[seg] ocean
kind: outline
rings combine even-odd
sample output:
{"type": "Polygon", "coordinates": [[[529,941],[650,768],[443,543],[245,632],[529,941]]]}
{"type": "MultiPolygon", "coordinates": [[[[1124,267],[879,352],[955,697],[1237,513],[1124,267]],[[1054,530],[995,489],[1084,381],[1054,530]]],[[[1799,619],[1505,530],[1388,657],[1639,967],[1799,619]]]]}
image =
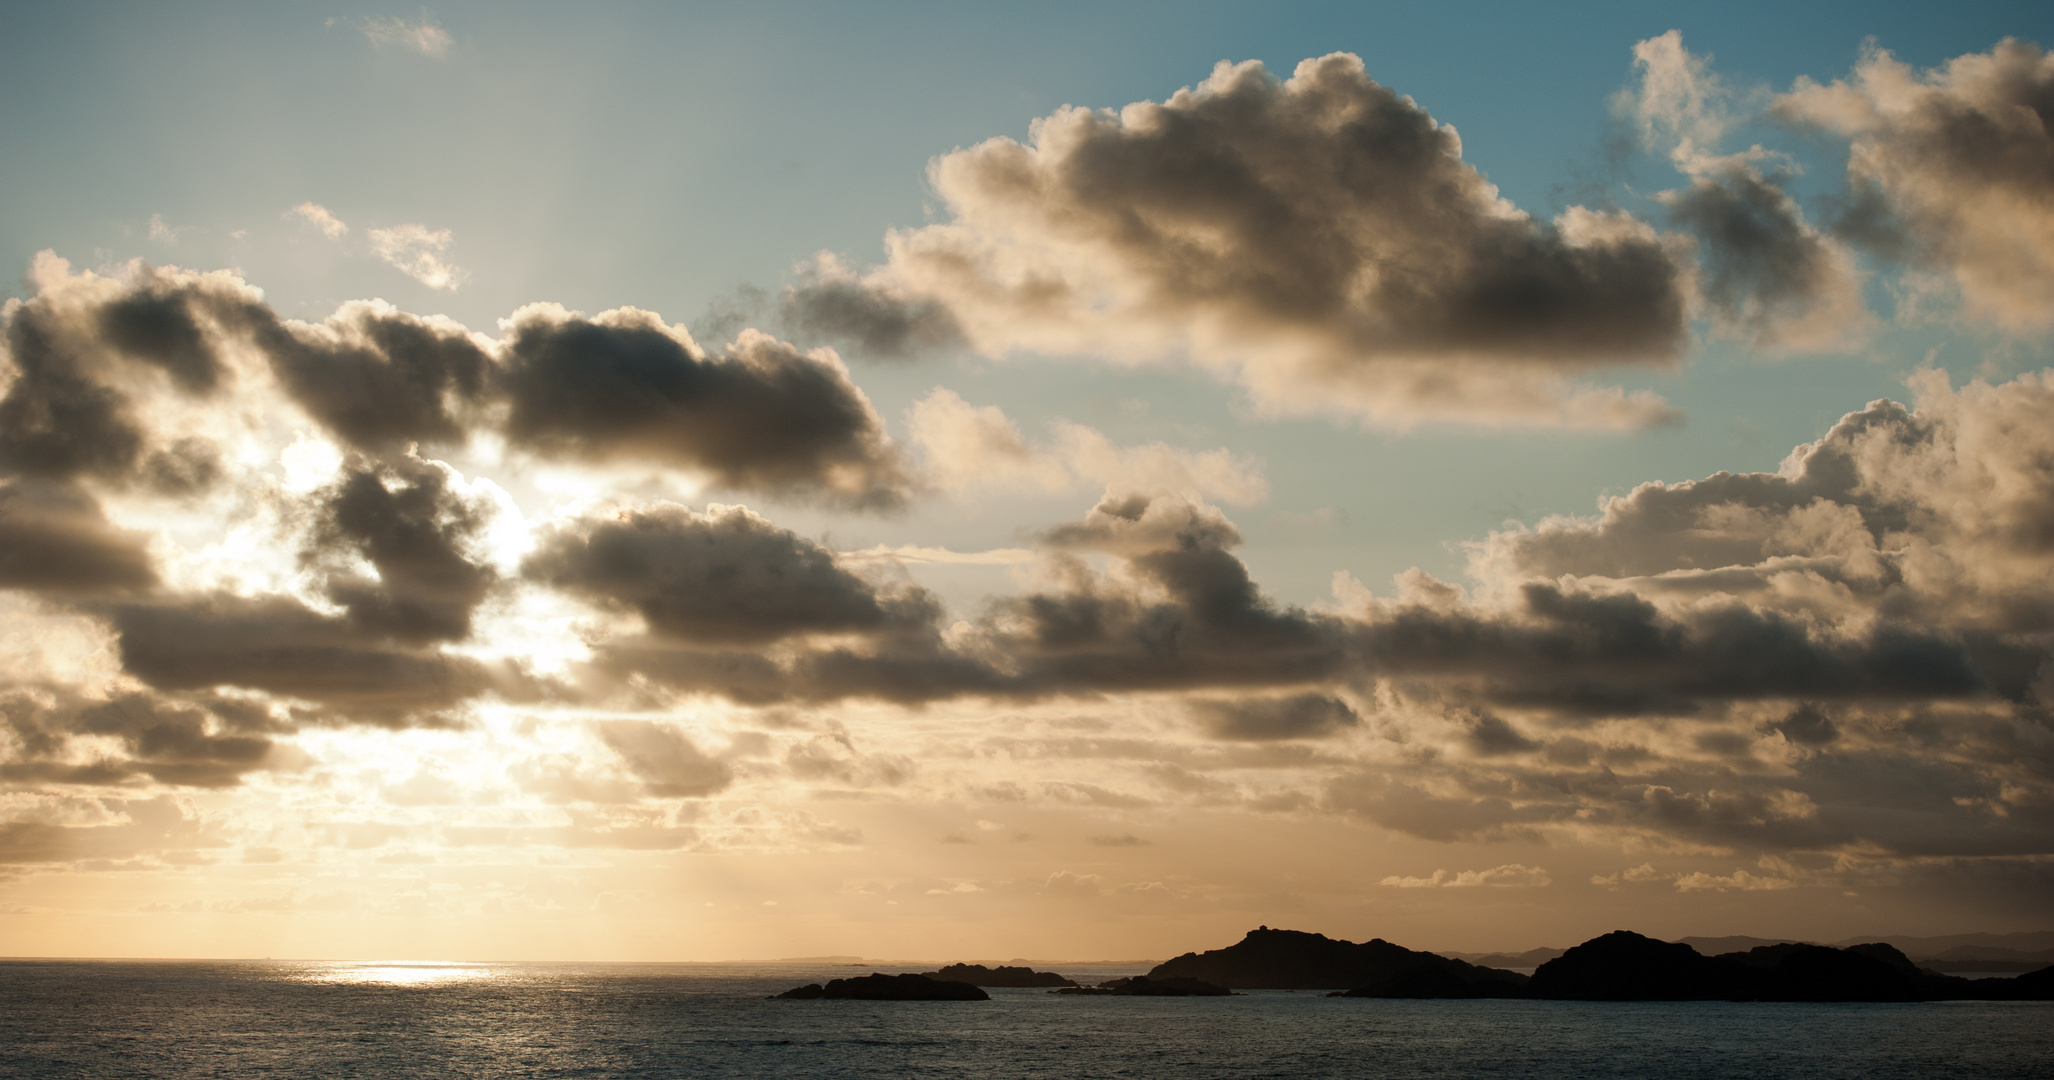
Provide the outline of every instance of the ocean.
{"type": "MultiPolygon", "coordinates": [[[[51,961],[0,961],[0,1078],[350,1078],[965,1077],[988,1080],[1018,1077],[1559,1078],[2054,1078],[2054,1003],[1793,1004],[1359,1000],[1266,990],[1230,998],[1065,997],[1038,990],[993,989],[991,1002],[779,1001],[766,996],[808,982],[869,972],[872,968],[829,965],[51,961]]],[[[1084,982],[1139,972],[1133,967],[1056,966],[1084,982]]]]}

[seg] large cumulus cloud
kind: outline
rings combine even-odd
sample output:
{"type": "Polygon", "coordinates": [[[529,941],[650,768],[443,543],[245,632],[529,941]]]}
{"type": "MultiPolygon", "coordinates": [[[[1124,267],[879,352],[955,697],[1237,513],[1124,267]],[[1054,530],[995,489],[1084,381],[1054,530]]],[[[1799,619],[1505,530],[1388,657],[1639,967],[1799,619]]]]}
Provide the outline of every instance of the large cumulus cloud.
{"type": "Polygon", "coordinates": [[[1849,176],[1853,197],[1844,232],[1881,254],[1910,257],[1951,277],[1969,314],[2021,332],[2043,330],[2054,324],[2054,60],[2032,43],[2007,38],[1988,52],[1960,55],[1935,70],[1918,71],[1878,48],[1865,55],[1850,78],[1822,85],[1805,77],[1774,104],[1779,114],[1850,139],[1849,176]]]}
{"type": "Polygon", "coordinates": [[[15,614],[64,624],[80,646],[61,662],[0,672],[9,725],[0,735],[0,762],[17,782],[220,785],[283,762],[273,740],[311,726],[364,723],[390,727],[463,723],[481,701],[532,701],[560,694],[523,659],[479,658],[481,610],[520,599],[498,545],[520,519],[503,492],[434,458],[480,442],[525,457],[687,471],[738,489],[848,507],[897,506],[912,483],[876,414],[831,353],[805,354],[764,336],[746,333],[731,351],[712,353],[653,315],[624,309],[590,318],[547,305],[518,311],[495,341],[442,317],[420,317],[379,302],[349,303],[318,325],[282,318],[239,278],[133,264],[114,274],[79,273],[47,253],[30,270],[31,298],[7,303],[0,330],[0,583],[15,614]]]}
{"type": "Polygon", "coordinates": [[[1917,409],[1882,400],[1844,418],[1820,440],[1797,449],[1776,474],[1721,474],[1686,484],[1651,484],[1605,502],[1597,518],[1555,518],[1474,544],[1470,589],[1413,578],[1393,598],[1357,597],[1381,694],[1412,739],[1445,748],[1453,757],[1411,757],[1409,772],[1370,769],[1335,779],[1332,804],[1400,830],[1437,838],[1513,836],[1539,828],[1618,828],[1679,843],[1741,849],[1881,852],[1912,859],[1964,853],[2043,856],[2054,850],[2054,597],[2048,578],[2049,443],[2044,420],[2054,409],[2054,386],[2044,374],[1956,389],[1931,374],[1918,380],[1917,409]]]}
{"type": "MultiPolygon", "coordinates": [[[[1400,426],[1431,415],[1494,422],[1635,426],[1668,415],[1658,399],[1573,386],[1570,376],[1611,365],[1672,361],[1684,346],[1686,291],[1675,251],[1648,226],[1626,215],[1573,208],[1554,223],[1540,223],[1507,202],[1462,156],[1459,137],[1413,101],[1371,80],[1356,56],[1337,54],[1304,62],[1285,80],[1256,63],[1223,64],[1197,88],[1111,112],[1068,107],[1036,122],[1030,143],[998,138],[936,159],[929,176],[953,217],[946,223],[890,235],[888,264],[867,277],[866,312],[898,303],[905,325],[938,301],[981,352],[1090,353],[1132,361],[1181,354],[1238,376],[1265,407],[1293,411],[1342,410],[1400,426]]],[[[802,285],[790,302],[855,310],[845,272],[802,285]]]]}
{"type": "Polygon", "coordinates": [[[7,390],[0,400],[0,471],[46,479],[182,491],[206,485],[219,467],[217,443],[191,432],[218,429],[234,397],[260,412],[275,389],[344,445],[374,457],[401,455],[409,444],[458,448],[481,434],[503,439],[515,451],[553,460],[634,464],[696,472],[722,487],[856,507],[902,505],[913,481],[876,412],[831,352],[806,353],[762,334],[745,331],[729,350],[713,354],[653,313],[625,308],[588,317],[550,304],[529,305],[506,321],[496,341],[443,317],[421,317],[378,302],[351,302],[317,325],[284,319],[234,276],[134,267],[118,278],[72,273],[63,260],[45,254],[31,275],[38,295],[9,307],[6,319],[7,390]]]}

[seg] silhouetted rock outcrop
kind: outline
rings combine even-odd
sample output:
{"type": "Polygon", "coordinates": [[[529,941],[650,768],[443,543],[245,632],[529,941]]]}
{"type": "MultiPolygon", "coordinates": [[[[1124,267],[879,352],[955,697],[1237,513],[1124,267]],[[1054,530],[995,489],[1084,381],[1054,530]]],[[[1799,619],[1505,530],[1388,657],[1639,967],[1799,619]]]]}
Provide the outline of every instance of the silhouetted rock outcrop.
{"type": "Polygon", "coordinates": [[[1943,1000],[2054,1000],[2054,967],[2011,979],[1969,980],[1922,970],[1894,946],[1882,943],[1857,944],[1841,948],[1796,943],[1776,944],[1706,958],[1685,944],[1659,941],[1626,931],[1614,931],[1573,948],[1537,969],[1528,988],[1533,997],[1576,1000],[1730,1000],[1808,1002],[1897,1002],[1943,1000]]]}
{"type": "Polygon", "coordinates": [[[2054,1001],[2054,965],[2012,978],[1994,978],[1975,980],[1953,980],[1966,983],[1976,991],[1976,997],[1981,1000],[2054,1001]]]}
{"type": "Polygon", "coordinates": [[[1433,954],[1406,949],[1379,939],[1357,944],[1312,933],[1262,928],[1250,932],[1236,945],[1200,954],[1188,953],[1159,965],[1147,974],[1152,978],[1188,977],[1238,989],[1346,989],[1352,997],[1521,997],[1526,977],[1513,972],[1484,968],[1433,954]]]}
{"type": "Polygon", "coordinates": [[[1581,1000],[1681,1000],[1734,999],[1743,995],[1749,980],[1749,970],[1737,962],[1707,958],[1685,944],[1658,941],[1629,931],[1614,931],[1569,949],[1560,957],[1540,965],[1527,988],[1533,997],[1581,1000]]]}
{"type": "Polygon", "coordinates": [[[978,965],[958,963],[943,967],[937,972],[927,973],[929,978],[962,982],[981,987],[1020,988],[1069,987],[1079,985],[1073,980],[1052,972],[1040,972],[1024,966],[1001,966],[994,969],[978,965]]]}
{"type": "Polygon", "coordinates": [[[922,974],[889,975],[874,973],[867,976],[832,980],[825,985],[809,984],[772,996],[776,999],[931,1000],[989,1000],[989,995],[976,986],[963,982],[938,980],[922,974]]]}
{"type": "Polygon", "coordinates": [[[1803,943],[1765,946],[1712,958],[1714,962],[1731,961],[1749,971],[1734,996],[1765,1001],[1925,1001],[1956,988],[1945,985],[1946,977],[1925,974],[1900,952],[1887,944],[1871,943],[1839,949],[1803,943]]]}
{"type": "Polygon", "coordinates": [[[1189,977],[1169,977],[1135,976],[1113,980],[1089,987],[1072,986],[1049,991],[1056,994],[1101,996],[1231,996],[1232,991],[1226,987],[1189,977]]]}

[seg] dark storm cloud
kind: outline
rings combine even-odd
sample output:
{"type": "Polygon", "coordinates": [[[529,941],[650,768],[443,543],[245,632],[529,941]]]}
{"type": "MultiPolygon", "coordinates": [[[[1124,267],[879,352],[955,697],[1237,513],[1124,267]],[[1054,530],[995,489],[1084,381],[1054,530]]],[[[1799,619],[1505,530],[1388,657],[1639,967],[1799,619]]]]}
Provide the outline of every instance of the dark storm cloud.
{"type": "Polygon", "coordinates": [[[1465,726],[1467,741],[1472,751],[1481,756],[1490,757],[1532,751],[1540,748],[1541,744],[1525,736],[1502,718],[1487,712],[1474,712],[1465,726]]]}
{"type": "Polygon", "coordinates": [[[256,292],[230,276],[131,266],[120,278],[70,274],[68,264],[46,254],[33,272],[39,294],[8,311],[3,334],[8,381],[0,403],[0,479],[10,475],[141,487],[176,496],[203,490],[221,477],[220,452],[202,434],[172,428],[195,407],[215,402],[248,410],[269,381],[237,367],[237,352],[255,356],[290,400],[349,447],[375,457],[398,458],[408,445],[457,446],[496,425],[514,447],[546,457],[694,470],[727,487],[865,508],[897,508],[912,494],[913,478],[875,411],[832,354],[812,355],[753,331],[716,356],[650,313],[624,309],[589,318],[544,304],[517,311],[501,344],[477,336],[445,317],[420,317],[375,301],[348,303],[319,325],[282,319],[256,292]]]}
{"type": "Polygon", "coordinates": [[[590,319],[530,307],[517,315],[506,340],[501,388],[511,403],[506,432],[513,443],[553,456],[599,462],[624,460],[705,470],[724,486],[805,494],[856,507],[896,507],[908,498],[910,479],[869,403],[838,363],[805,353],[765,335],[745,332],[727,354],[711,356],[651,314],[625,309],[590,319]]]}
{"type": "Polygon", "coordinates": [[[0,588],[69,595],[147,589],[158,581],[144,536],[111,525],[97,501],[73,487],[41,480],[22,479],[0,484],[0,588]]]}
{"type": "Polygon", "coordinates": [[[247,598],[215,593],[154,602],[110,605],[103,610],[116,635],[124,669],[160,691],[190,691],[230,685],[318,703],[342,717],[378,724],[427,722],[477,696],[518,682],[475,660],[407,646],[360,627],[352,618],[323,615],[285,596],[247,598]]]}
{"type": "Polygon", "coordinates": [[[38,257],[30,275],[38,295],[8,311],[0,337],[10,380],[0,403],[0,473],[52,480],[91,480],[116,486],[137,485],[179,495],[206,487],[215,479],[217,454],[211,443],[191,433],[158,431],[147,398],[163,385],[174,401],[187,404],[217,395],[230,376],[217,346],[224,326],[238,325],[254,294],[232,277],[138,267],[123,281],[68,274],[68,265],[46,253],[38,257]]]}
{"type": "Polygon", "coordinates": [[[451,488],[452,470],[439,464],[410,459],[388,469],[351,468],[324,497],[314,537],[317,546],[309,558],[317,564],[344,555],[361,556],[377,571],[374,578],[341,568],[330,571],[325,584],[329,599],[345,608],[351,622],[367,633],[417,645],[439,640],[460,640],[470,635],[472,613],[494,587],[498,576],[492,568],[472,560],[465,552],[492,511],[451,488]]]}
{"type": "Polygon", "coordinates": [[[15,474],[61,480],[84,476],[119,479],[131,471],[144,451],[144,435],[133,417],[133,408],[126,395],[94,378],[87,366],[90,341],[81,340],[52,309],[31,303],[14,310],[6,326],[7,357],[15,374],[0,405],[0,469],[15,474]]]}
{"type": "Polygon", "coordinates": [[[1048,693],[1306,684],[1334,677],[1346,668],[1345,637],[1337,620],[1276,604],[1261,593],[1242,562],[1228,550],[1240,537],[1219,512],[1174,496],[1109,495],[1079,523],[1050,530],[1046,543],[1059,550],[1096,550],[1120,556],[1131,580],[1092,578],[1073,568],[1070,588],[1029,593],[997,602],[986,627],[985,646],[1000,655],[1025,687],[1048,693]]]}
{"type": "MultiPolygon", "coordinates": [[[[1522,409],[1488,382],[1674,358],[1684,346],[1686,294],[1679,265],[1650,228],[1629,218],[1574,210],[1552,227],[1511,208],[1461,155],[1460,139],[1411,100],[1371,80],[1355,56],[1336,54],[1302,63],[1287,81],[1253,62],[1218,68],[1199,88],[1113,112],[1067,108],[1036,122],[1031,145],[1000,138],[938,158],[930,173],[955,220],[891,235],[888,270],[863,279],[869,299],[845,299],[858,281],[834,276],[829,293],[853,312],[899,314],[910,298],[943,304],[979,349],[1130,354],[1192,351],[1209,363],[1237,369],[1263,399],[1305,407],[1318,394],[1379,397],[1445,415],[1503,419],[1522,409]]],[[[1543,397],[1522,406],[1534,419],[1568,404],[1543,397]]],[[[1654,415],[1637,406],[1602,422],[1646,422],[1654,415]]]]}
{"type": "Polygon", "coordinates": [[[1969,312],[2016,331],[2043,330],[2054,323],[2054,138],[2054,61],[2035,44],[2007,38],[1989,51],[1958,56],[1937,69],[1917,72],[1885,51],[1870,50],[1849,79],[1822,85],[1805,78],[1774,106],[1782,116],[1846,136],[1851,142],[1848,171],[1855,239],[1880,238],[1877,254],[1907,256],[1951,273],[1969,312]]]}
{"type": "Polygon", "coordinates": [[[737,506],[699,514],[677,504],[658,504],[558,526],[524,563],[524,573],[534,579],[603,604],[637,611],[657,637],[707,644],[762,645],[796,634],[875,633],[895,621],[927,622],[937,614],[933,601],[917,591],[889,597],[835,563],[832,552],[737,506]]]}
{"type": "Polygon", "coordinates": [[[1793,743],[1813,747],[1826,746],[1839,737],[1839,731],[1828,716],[1814,704],[1806,703],[1796,708],[1786,717],[1767,726],[1793,743]]]}
{"type": "Polygon", "coordinates": [[[966,345],[964,333],[947,307],[934,299],[903,296],[886,286],[862,280],[825,258],[803,269],[799,281],[784,289],[779,299],[780,325],[798,340],[825,340],[863,357],[879,359],[907,359],[966,345]]]}
{"type": "Polygon", "coordinates": [[[1208,686],[1285,686],[1323,679],[1340,669],[1342,636],[1331,622],[1268,602],[1223,543],[1239,540],[1218,512],[1174,498],[1111,497],[1082,522],[1051,532],[1051,543],[1067,553],[1082,549],[1116,551],[1140,581],[1123,583],[1072,575],[1072,587],[1003,599],[953,640],[944,639],[940,603],[919,588],[875,586],[837,566],[828,552],[738,508],[700,516],[681,507],[657,506],[560,527],[524,565],[526,576],[607,606],[636,611],[650,630],[646,638],[611,641],[602,648],[602,666],[754,702],[868,697],[908,703],[967,695],[1023,697],[1208,686]],[[825,640],[768,654],[748,650],[809,635],[825,640]]]}
{"type": "Polygon", "coordinates": [[[1794,199],[1784,190],[1785,176],[1762,174],[1750,165],[1734,162],[1697,177],[1684,189],[1664,196],[1670,219],[1698,236],[1705,253],[1699,287],[1722,329],[1763,348],[1828,346],[1862,316],[1862,308],[1852,264],[1827,238],[1808,225],[1794,199]]]}
{"type": "Polygon", "coordinates": [[[1009,680],[978,658],[960,654],[940,641],[940,602],[917,586],[877,586],[843,569],[828,550],[737,506],[699,514],[673,504],[657,504],[557,526],[523,564],[523,576],[607,608],[637,613],[648,632],[607,642],[600,648],[599,668],[617,675],[639,674],[679,688],[713,692],[747,703],[865,697],[911,702],[1003,689],[1009,680]]]}
{"type": "Polygon", "coordinates": [[[175,785],[216,788],[237,785],[246,773],[266,766],[274,744],[268,736],[281,727],[267,715],[237,703],[209,699],[175,700],[135,691],[102,700],[41,691],[14,690],[0,695],[0,723],[12,737],[13,753],[0,762],[0,778],[41,783],[104,785],[142,778],[175,785]],[[116,738],[124,754],[81,760],[71,741],[80,735],[116,738]]]}
{"type": "Polygon", "coordinates": [[[1523,588],[1523,609],[1448,613],[1421,607],[1403,607],[1361,629],[1367,671],[1397,678],[1431,678],[1478,701],[1584,717],[1650,714],[1687,715],[1720,702],[1784,697],[1926,699],[1974,697],[1993,690],[1970,651],[1953,638],[1916,627],[1885,624],[1846,639],[1820,638],[1795,619],[1732,602],[1671,616],[1638,595],[1569,593],[1535,582],[1523,588]]]}
{"type": "Polygon", "coordinates": [[[370,453],[403,449],[407,443],[460,444],[466,439],[465,415],[483,399],[493,367],[491,356],[460,326],[445,318],[425,319],[379,303],[346,304],[325,322],[313,325],[281,321],[268,308],[252,307],[249,313],[252,332],[265,351],[279,381],[294,401],[349,445],[370,453]]]}
{"type": "Polygon", "coordinates": [[[862,508],[903,504],[911,481],[873,409],[840,366],[760,334],[745,333],[730,352],[712,356],[652,313],[624,309],[589,318],[544,304],[524,308],[513,317],[505,342],[492,352],[447,318],[425,319],[376,304],[352,304],[319,327],[280,322],[266,310],[251,316],[257,338],[293,399],[351,445],[369,452],[390,451],[408,442],[458,444],[498,409],[504,409],[504,433],[514,446],[549,457],[600,463],[621,462],[701,470],[725,487],[813,497],[862,508]]]}
{"type": "Polygon", "coordinates": [[[99,331],[106,341],[131,357],[161,367],[181,389],[194,395],[213,391],[224,375],[223,367],[193,307],[191,290],[176,288],[160,278],[102,307],[98,313],[99,331]]]}
{"type": "Polygon", "coordinates": [[[1302,694],[1285,697],[1230,700],[1194,700],[1188,706],[1203,729],[1215,738],[1239,741],[1259,741],[1320,738],[1340,733],[1360,723],[1357,713],[1343,700],[1322,694],[1302,694]]]}

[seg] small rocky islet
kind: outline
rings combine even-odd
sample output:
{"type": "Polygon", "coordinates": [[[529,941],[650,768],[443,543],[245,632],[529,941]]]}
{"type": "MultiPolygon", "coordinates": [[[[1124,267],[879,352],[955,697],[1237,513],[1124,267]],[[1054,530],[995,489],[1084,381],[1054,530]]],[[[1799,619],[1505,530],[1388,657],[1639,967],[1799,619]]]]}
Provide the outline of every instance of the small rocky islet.
{"type": "Polygon", "coordinates": [[[874,973],[866,976],[830,980],[827,984],[807,984],[771,997],[775,999],[836,999],[882,1001],[940,1000],[989,1001],[989,996],[983,989],[965,982],[935,979],[923,974],[910,973],[893,975],[874,973]]]}
{"type": "Polygon", "coordinates": [[[1656,940],[1630,931],[1614,931],[1564,951],[1527,974],[1408,949],[1379,939],[1358,943],[1264,926],[1225,948],[1181,955],[1143,974],[1084,987],[1059,974],[1025,968],[954,964],[930,974],[874,975],[800,987],[775,997],[880,1000],[989,1000],[982,987],[1052,987],[1051,993],[1085,996],[1228,996],[1242,989],[1331,990],[1327,997],[1436,999],[1513,998],[1596,1001],[1903,1002],[1955,1000],[2054,1001],[2054,965],[2008,978],[1969,979],[1922,968],[1890,944],[1870,943],[1841,948],[1789,942],[1708,956],[1686,944],[1656,940]]]}

